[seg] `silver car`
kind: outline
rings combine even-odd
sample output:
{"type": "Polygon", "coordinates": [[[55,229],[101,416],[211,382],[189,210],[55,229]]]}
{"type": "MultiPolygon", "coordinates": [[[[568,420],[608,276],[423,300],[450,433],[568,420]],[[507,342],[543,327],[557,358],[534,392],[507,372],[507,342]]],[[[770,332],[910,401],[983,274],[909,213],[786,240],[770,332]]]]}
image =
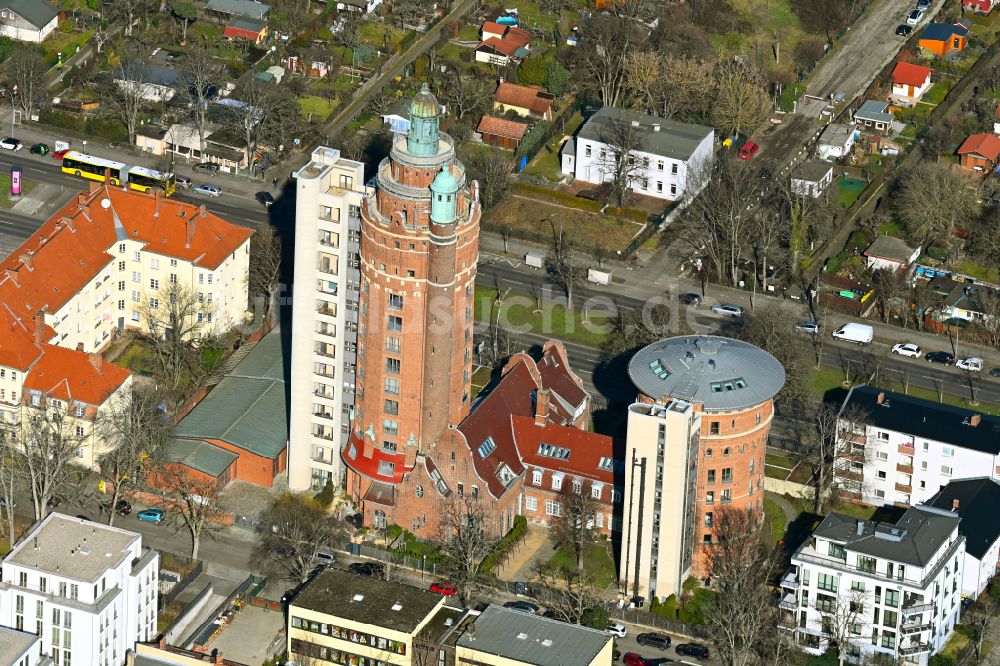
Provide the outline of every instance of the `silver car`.
{"type": "Polygon", "coordinates": [[[716,304],[711,307],[712,312],[720,315],[732,317],[742,317],[743,313],[742,307],[734,304],[716,304]]]}
{"type": "Polygon", "coordinates": [[[221,195],[222,191],[218,186],[211,184],[202,184],[196,186],[194,189],[195,192],[213,197],[217,197],[221,195]]]}

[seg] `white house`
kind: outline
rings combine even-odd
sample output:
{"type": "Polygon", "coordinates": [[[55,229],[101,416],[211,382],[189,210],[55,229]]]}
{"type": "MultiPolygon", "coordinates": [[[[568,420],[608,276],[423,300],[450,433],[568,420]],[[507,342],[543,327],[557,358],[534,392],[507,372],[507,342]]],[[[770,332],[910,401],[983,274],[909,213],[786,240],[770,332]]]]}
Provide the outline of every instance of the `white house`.
{"type": "Polygon", "coordinates": [[[912,106],[932,87],[932,68],[907,62],[898,62],[891,75],[891,81],[892,85],[890,97],[894,102],[912,106]]]}
{"type": "Polygon", "coordinates": [[[902,240],[894,237],[881,235],[876,237],[864,252],[867,267],[871,270],[887,269],[897,271],[905,270],[916,261],[921,252],[921,247],[912,248],[902,240]]]}
{"type": "Polygon", "coordinates": [[[835,477],[840,491],[871,505],[913,505],[926,502],[954,479],[981,477],[986,471],[989,477],[1000,478],[1000,436],[1000,417],[979,414],[973,411],[868,386],[857,386],[850,390],[841,408],[838,432],[842,433],[835,477]]]}
{"type": "Polygon", "coordinates": [[[114,77],[115,84],[124,89],[136,86],[140,87],[143,99],[150,102],[170,101],[182,84],[180,73],[171,68],[148,64],[131,63],[115,72],[114,77]]]}
{"type": "MultiPolygon", "coordinates": [[[[0,34],[15,40],[40,43],[58,27],[59,10],[46,0],[0,0],[0,34]]],[[[69,53],[63,55],[69,58],[69,53]]]]}
{"type": "Polygon", "coordinates": [[[42,651],[42,644],[41,637],[29,632],[16,630],[9,627],[0,626],[0,666],[48,666],[52,665],[52,659],[42,651]]]}
{"type": "Polygon", "coordinates": [[[817,156],[824,160],[835,160],[846,156],[860,134],[852,125],[831,123],[826,128],[820,136],[816,146],[817,156]]]}
{"type": "Polygon", "coordinates": [[[629,174],[630,188],[637,194],[668,200],[679,199],[690,190],[697,191],[707,179],[713,161],[714,132],[712,128],[668,120],[620,108],[603,107],[591,116],[580,129],[576,137],[564,143],[561,153],[561,171],[579,181],[600,184],[614,180],[616,158],[612,136],[616,131],[616,124],[630,125],[636,136],[638,148],[632,152],[634,166],[629,174]]]}
{"type": "Polygon", "coordinates": [[[52,656],[52,663],[58,666],[88,665],[95,666],[119,666],[136,642],[152,640],[157,634],[158,551],[143,547],[141,534],[52,512],[17,543],[3,562],[0,586],[0,624],[38,634],[42,640],[42,651],[52,656]]]}
{"type": "Polygon", "coordinates": [[[382,4],[382,0],[340,0],[337,4],[337,9],[341,11],[351,11],[365,14],[369,14],[382,4]]]}
{"type": "Polygon", "coordinates": [[[977,598],[985,589],[992,577],[996,574],[1000,549],[1000,521],[995,516],[1000,503],[1000,481],[987,477],[953,480],[925,504],[931,507],[956,512],[961,519],[959,530],[966,540],[962,585],[963,597],[977,598]]]}
{"type": "Polygon", "coordinates": [[[984,321],[993,315],[987,314],[988,308],[980,302],[980,294],[988,290],[995,296],[1000,295],[997,291],[984,285],[970,285],[956,282],[940,304],[943,319],[960,319],[971,322],[984,321]]]}
{"type": "Polygon", "coordinates": [[[816,198],[820,196],[832,182],[833,176],[833,164],[819,160],[809,160],[796,167],[791,173],[791,186],[792,192],[798,195],[816,198]]]}
{"type": "Polygon", "coordinates": [[[943,648],[959,619],[965,540],[959,530],[959,517],[951,512],[928,507],[912,507],[895,524],[866,521],[835,513],[829,514],[791,558],[791,569],[782,576],[779,626],[793,633],[796,642],[808,653],[820,655],[837,639],[847,642],[848,662],[857,663],[874,655],[903,660],[905,664],[926,665],[931,655],[943,648]]]}

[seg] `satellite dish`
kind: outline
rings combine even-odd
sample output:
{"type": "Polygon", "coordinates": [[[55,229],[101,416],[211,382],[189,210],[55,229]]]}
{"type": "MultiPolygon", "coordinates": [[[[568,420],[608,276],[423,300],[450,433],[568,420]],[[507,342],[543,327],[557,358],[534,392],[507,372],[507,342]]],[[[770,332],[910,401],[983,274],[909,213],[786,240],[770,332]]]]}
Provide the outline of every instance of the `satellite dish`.
{"type": "Polygon", "coordinates": [[[106,209],[110,208],[111,204],[111,203],[110,199],[104,198],[101,202],[101,208],[106,209]]]}

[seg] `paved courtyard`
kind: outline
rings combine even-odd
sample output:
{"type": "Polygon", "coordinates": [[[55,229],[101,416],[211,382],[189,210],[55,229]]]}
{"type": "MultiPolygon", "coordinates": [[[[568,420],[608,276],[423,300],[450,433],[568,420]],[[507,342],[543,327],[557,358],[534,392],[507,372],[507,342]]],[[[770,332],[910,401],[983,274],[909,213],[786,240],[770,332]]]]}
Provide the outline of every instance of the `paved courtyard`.
{"type": "Polygon", "coordinates": [[[206,647],[210,650],[217,649],[227,660],[250,666],[260,666],[268,657],[268,649],[276,639],[283,625],[282,612],[253,606],[246,606],[236,615],[231,623],[225,626],[215,639],[206,647]]]}

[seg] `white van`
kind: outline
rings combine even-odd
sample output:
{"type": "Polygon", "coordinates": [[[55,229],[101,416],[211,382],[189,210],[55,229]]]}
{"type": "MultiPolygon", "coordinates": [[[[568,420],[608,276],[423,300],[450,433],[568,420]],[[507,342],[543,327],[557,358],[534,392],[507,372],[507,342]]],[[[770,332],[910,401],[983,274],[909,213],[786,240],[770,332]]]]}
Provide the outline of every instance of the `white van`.
{"type": "Polygon", "coordinates": [[[857,323],[847,323],[832,332],[832,337],[836,339],[856,343],[860,345],[864,345],[870,343],[873,339],[874,335],[874,331],[871,326],[857,323]]]}

